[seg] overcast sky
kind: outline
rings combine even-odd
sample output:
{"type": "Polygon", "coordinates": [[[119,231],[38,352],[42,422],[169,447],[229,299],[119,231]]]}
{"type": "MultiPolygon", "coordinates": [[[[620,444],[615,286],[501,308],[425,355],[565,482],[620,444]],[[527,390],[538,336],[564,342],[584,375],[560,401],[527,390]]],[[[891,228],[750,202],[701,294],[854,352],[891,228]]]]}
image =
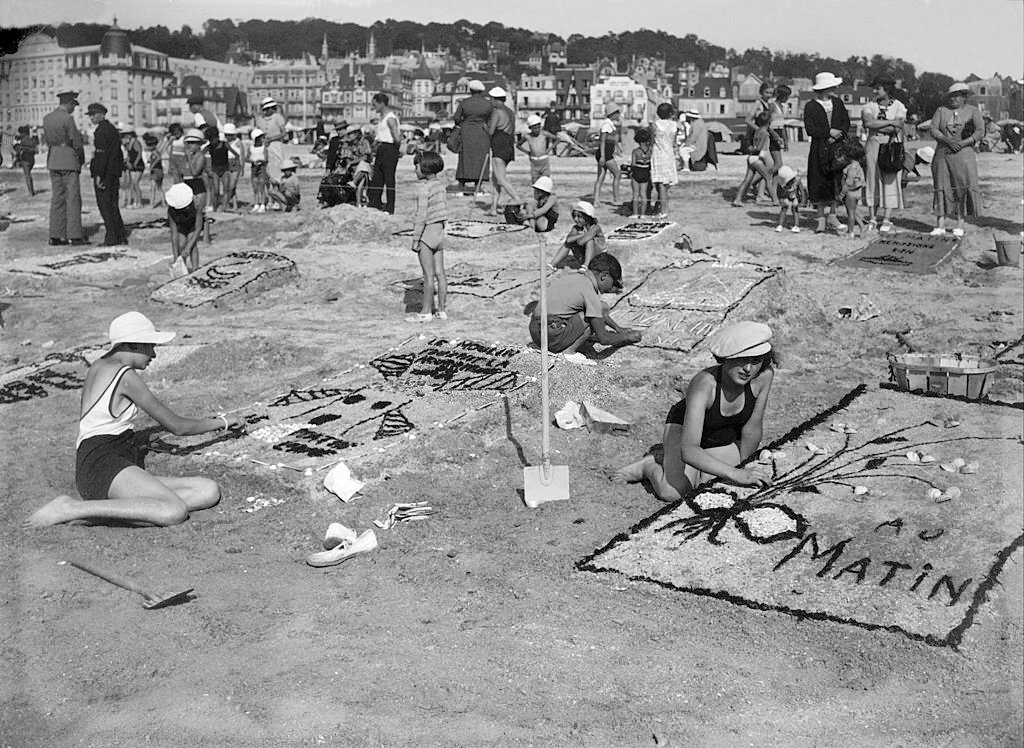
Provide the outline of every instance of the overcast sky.
{"type": "Polygon", "coordinates": [[[115,15],[123,28],[162,24],[176,30],[187,23],[197,30],[208,17],[299,19],[310,16],[365,25],[383,19],[447,22],[465,18],[482,24],[491,21],[567,36],[573,33],[593,35],[643,28],[660,29],[680,36],[693,33],[713,43],[742,50],[751,47],[810,52],[843,59],[855,54],[899,56],[913,63],[917,69],[943,72],[961,78],[972,72],[987,77],[995,72],[1021,77],[1024,72],[1024,0],[724,0],[589,0],[513,0],[504,2],[451,0],[172,0],[35,0],[0,3],[0,26],[69,22],[110,22],[115,15]]]}

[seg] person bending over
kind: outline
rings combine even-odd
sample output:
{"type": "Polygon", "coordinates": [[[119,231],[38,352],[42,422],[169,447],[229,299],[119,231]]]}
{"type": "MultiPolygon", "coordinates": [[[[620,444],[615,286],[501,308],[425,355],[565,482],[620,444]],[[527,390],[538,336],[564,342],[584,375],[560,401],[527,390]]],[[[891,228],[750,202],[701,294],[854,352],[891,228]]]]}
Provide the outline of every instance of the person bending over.
{"type": "MultiPolygon", "coordinates": [[[[548,350],[553,353],[576,354],[585,343],[616,347],[640,342],[641,332],[621,327],[611,318],[608,306],[601,301],[599,294],[622,291],[622,270],[618,261],[612,254],[602,253],[592,259],[584,272],[563,274],[552,279],[548,287],[548,350]]],[[[539,306],[532,313],[529,325],[530,335],[535,344],[540,345],[541,320],[539,306]]]]}
{"type": "Polygon", "coordinates": [[[690,383],[685,397],[670,409],[663,432],[663,444],[657,445],[643,458],[618,470],[611,480],[621,483],[635,483],[646,479],[660,500],[676,501],[697,486],[717,478],[742,486],[766,486],[772,484],[767,469],[759,465],[743,468],[737,467],[755,452],[762,438],[763,418],[774,375],[775,357],[771,342],[772,332],[768,325],[746,321],[727,327],[714,337],[709,347],[716,360],[716,365],[700,371],[690,383]]]}
{"type": "Polygon", "coordinates": [[[178,415],[153,395],[139,375],[156,356],[155,346],[169,342],[176,334],[157,331],[150,320],[139,312],[128,312],[114,319],[108,328],[112,349],[90,366],[83,387],[77,443],[76,483],[81,499],[61,494],[25,520],[25,527],[43,527],[79,520],[95,523],[113,522],[140,525],[170,526],[183,522],[192,511],[209,508],[218,503],[221,493],[217,483],[204,477],[166,477],[154,475],[144,468],[143,457],[135,443],[132,421],[140,408],[176,436],[243,428],[244,422],[237,416],[190,418],[178,415]]]}

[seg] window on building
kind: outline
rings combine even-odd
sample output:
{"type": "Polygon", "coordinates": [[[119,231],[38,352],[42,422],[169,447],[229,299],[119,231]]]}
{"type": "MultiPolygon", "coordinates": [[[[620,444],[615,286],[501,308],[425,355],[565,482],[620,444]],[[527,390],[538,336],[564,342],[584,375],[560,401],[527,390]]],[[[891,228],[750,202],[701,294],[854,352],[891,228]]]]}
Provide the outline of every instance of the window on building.
{"type": "Polygon", "coordinates": [[[711,94],[711,91],[709,87],[705,87],[703,91],[703,95],[705,98],[709,98],[711,94]]]}
{"type": "Polygon", "coordinates": [[[987,87],[983,86],[979,87],[979,95],[983,95],[981,96],[987,95],[987,87]]]}
{"type": "Polygon", "coordinates": [[[852,95],[850,94],[843,94],[841,98],[844,103],[852,103],[853,99],[852,95]]]}
{"type": "Polygon", "coordinates": [[[725,87],[720,87],[719,90],[719,98],[725,98],[726,96],[726,91],[725,87]]]}
{"type": "Polygon", "coordinates": [[[726,113],[726,107],[724,104],[720,104],[719,107],[719,114],[721,115],[725,115],[726,113]]]}

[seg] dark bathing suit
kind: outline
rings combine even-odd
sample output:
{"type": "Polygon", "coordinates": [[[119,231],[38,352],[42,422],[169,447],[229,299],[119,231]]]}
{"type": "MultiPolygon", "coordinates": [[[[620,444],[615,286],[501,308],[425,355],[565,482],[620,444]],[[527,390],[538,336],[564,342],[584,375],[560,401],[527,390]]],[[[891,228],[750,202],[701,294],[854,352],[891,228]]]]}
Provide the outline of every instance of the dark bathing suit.
{"type": "MultiPolygon", "coordinates": [[[[750,420],[756,403],[756,399],[748,383],[743,387],[744,405],[740,412],[732,416],[723,416],[721,410],[721,367],[719,366],[715,375],[716,389],[712,406],[705,414],[700,447],[704,449],[726,446],[740,440],[743,426],[750,420]]],[[[666,418],[666,424],[683,424],[686,406],[685,398],[672,406],[666,418]]]]}

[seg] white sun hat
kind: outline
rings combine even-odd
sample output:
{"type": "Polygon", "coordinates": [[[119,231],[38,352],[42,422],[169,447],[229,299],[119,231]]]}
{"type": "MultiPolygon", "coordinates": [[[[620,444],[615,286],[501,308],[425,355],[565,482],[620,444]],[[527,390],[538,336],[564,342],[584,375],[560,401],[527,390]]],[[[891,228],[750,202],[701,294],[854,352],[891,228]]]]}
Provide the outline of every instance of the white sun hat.
{"type": "Polygon", "coordinates": [[[184,183],[179,183],[172,186],[165,194],[165,199],[169,207],[177,209],[183,209],[193,202],[194,194],[190,186],[184,183]]]}
{"type": "Polygon", "coordinates": [[[596,218],[596,213],[594,205],[590,202],[581,200],[574,204],[572,210],[582,213],[592,218],[596,218]]]}
{"type": "Polygon", "coordinates": [[[264,97],[261,103],[261,109],[265,109],[279,106],[275,99],[271,97],[264,97]]]}
{"type": "Polygon", "coordinates": [[[122,343],[136,343],[165,344],[175,337],[176,333],[156,330],[155,325],[144,315],[135,311],[122,314],[110,322],[109,331],[110,344],[115,345],[122,343]]]}
{"type": "Polygon", "coordinates": [[[225,135],[232,135],[237,134],[237,128],[234,123],[228,122],[223,125],[222,132],[225,135]]]}
{"type": "Polygon", "coordinates": [[[553,181],[551,177],[547,176],[541,176],[533,183],[532,187],[550,194],[553,192],[553,181]]]}
{"type": "Polygon", "coordinates": [[[791,167],[785,165],[780,167],[777,173],[780,184],[786,184],[797,176],[797,172],[791,167]]]}
{"type": "Polygon", "coordinates": [[[507,92],[502,88],[498,86],[494,86],[488,93],[491,97],[496,98],[503,98],[507,97],[507,92]]]}
{"type": "Polygon", "coordinates": [[[532,114],[527,117],[526,123],[529,128],[534,126],[541,125],[543,122],[542,118],[538,115],[532,114]]]}
{"type": "Polygon", "coordinates": [[[828,72],[817,73],[812,89],[816,91],[830,89],[838,86],[843,83],[843,79],[835,76],[832,72],[828,72]]]}

